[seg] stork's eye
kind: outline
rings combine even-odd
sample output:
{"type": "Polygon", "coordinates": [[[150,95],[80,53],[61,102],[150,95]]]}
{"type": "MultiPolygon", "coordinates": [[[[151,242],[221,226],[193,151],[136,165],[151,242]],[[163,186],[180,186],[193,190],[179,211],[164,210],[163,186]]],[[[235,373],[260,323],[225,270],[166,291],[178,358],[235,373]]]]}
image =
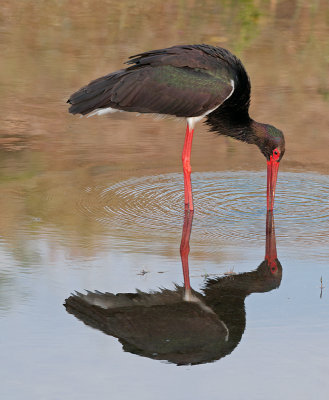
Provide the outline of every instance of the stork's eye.
{"type": "Polygon", "coordinates": [[[272,156],[273,160],[278,161],[280,157],[280,152],[277,148],[273,150],[272,156]]]}

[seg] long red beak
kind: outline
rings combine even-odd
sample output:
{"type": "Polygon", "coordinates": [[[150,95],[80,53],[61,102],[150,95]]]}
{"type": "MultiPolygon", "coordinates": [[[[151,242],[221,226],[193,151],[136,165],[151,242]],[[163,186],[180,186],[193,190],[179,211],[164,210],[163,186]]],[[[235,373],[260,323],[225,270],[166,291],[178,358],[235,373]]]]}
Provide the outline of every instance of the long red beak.
{"type": "Polygon", "coordinates": [[[267,211],[272,211],[274,206],[275,191],[276,187],[277,177],[279,165],[279,161],[272,160],[272,155],[270,161],[267,161],[267,211]]]}

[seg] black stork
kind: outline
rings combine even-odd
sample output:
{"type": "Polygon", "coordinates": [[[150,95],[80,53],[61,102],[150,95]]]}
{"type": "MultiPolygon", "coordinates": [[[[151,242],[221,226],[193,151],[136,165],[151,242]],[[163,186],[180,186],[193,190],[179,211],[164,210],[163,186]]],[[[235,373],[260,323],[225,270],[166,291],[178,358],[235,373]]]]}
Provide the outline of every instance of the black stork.
{"type": "Polygon", "coordinates": [[[71,105],[68,111],[73,114],[92,115],[100,115],[117,111],[160,114],[187,118],[187,123],[185,141],[182,155],[184,178],[185,209],[193,210],[190,157],[195,123],[205,117],[211,131],[251,144],[257,145],[267,160],[267,210],[273,210],[276,183],[279,164],[285,150],[285,143],[283,133],[273,126],[255,121],[249,117],[250,91],[250,80],[240,60],[226,49],[202,44],[200,45],[184,45],[151,51],[131,56],[128,62],[128,67],[94,80],[73,94],[68,101],[71,105]]]}

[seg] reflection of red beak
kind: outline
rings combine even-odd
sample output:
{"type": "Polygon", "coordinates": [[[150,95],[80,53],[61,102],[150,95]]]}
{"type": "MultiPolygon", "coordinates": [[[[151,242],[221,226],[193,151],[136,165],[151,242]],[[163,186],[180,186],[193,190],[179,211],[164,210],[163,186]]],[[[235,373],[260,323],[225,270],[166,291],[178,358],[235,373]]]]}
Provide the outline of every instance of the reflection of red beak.
{"type": "Polygon", "coordinates": [[[275,236],[274,219],[273,213],[274,212],[271,211],[267,212],[266,223],[266,245],[265,260],[267,260],[269,266],[272,273],[273,274],[278,271],[277,263],[277,259],[276,240],[275,236]]]}
{"type": "Polygon", "coordinates": [[[267,161],[267,211],[269,211],[273,210],[275,193],[277,177],[279,165],[279,161],[274,161],[271,155],[270,161],[267,161]]]}

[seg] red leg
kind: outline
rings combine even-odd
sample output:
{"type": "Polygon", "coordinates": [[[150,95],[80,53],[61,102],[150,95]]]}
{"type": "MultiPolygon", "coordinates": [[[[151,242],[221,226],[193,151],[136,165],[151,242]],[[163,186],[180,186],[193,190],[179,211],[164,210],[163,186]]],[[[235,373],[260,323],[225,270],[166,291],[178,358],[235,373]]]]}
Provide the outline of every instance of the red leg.
{"type": "Polygon", "coordinates": [[[190,128],[187,123],[186,132],[184,146],[182,156],[183,167],[184,179],[184,186],[185,206],[185,210],[189,210],[193,211],[194,208],[193,205],[192,187],[191,182],[191,170],[190,159],[192,146],[193,134],[194,130],[190,128]]]}
{"type": "Polygon", "coordinates": [[[188,255],[189,255],[190,248],[189,244],[193,218],[193,211],[185,210],[184,221],[181,240],[180,251],[184,280],[185,292],[190,292],[191,290],[189,275],[188,255]]]}

